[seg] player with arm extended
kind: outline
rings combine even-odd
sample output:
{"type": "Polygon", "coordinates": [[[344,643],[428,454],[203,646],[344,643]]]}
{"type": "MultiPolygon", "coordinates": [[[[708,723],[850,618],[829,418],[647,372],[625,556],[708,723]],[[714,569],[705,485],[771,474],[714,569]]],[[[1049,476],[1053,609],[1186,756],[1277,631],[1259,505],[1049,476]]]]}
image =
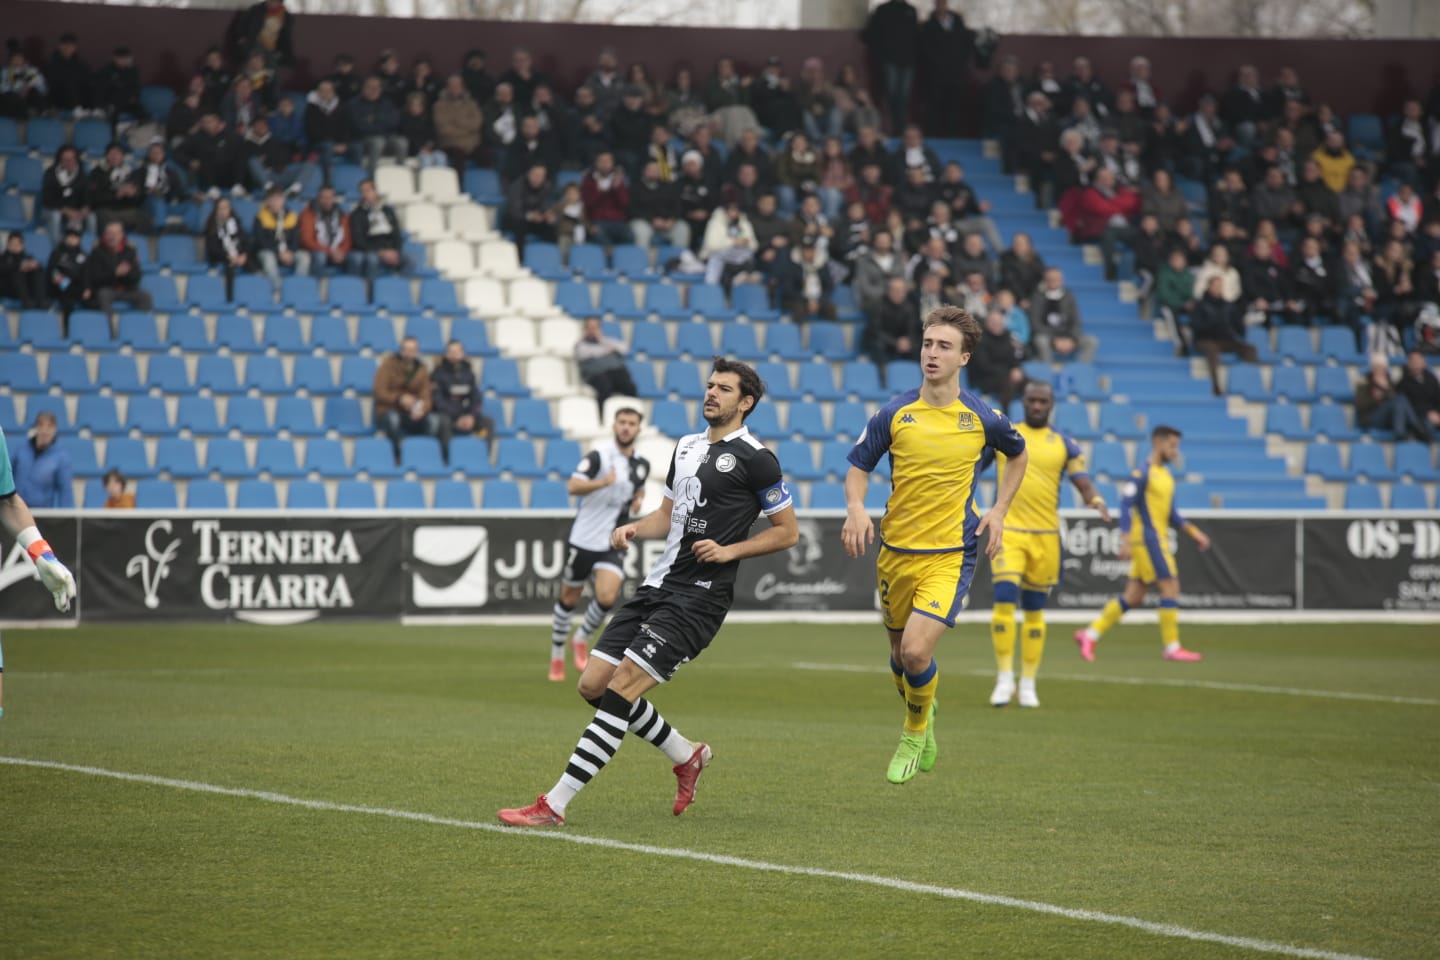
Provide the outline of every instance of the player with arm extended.
{"type": "Polygon", "coordinates": [[[565,680],[564,648],[575,607],[581,598],[585,582],[593,578],[594,593],[581,625],[571,640],[576,670],[583,673],[588,663],[588,644],[615,603],[624,580],[623,552],[610,547],[610,536],[615,527],[625,523],[639,510],[650,471],[649,461],[635,455],[634,446],[644,418],[642,412],[627,406],[614,412],[613,441],[600,444],[581,460],[567,483],[568,493],[582,498],[568,538],[569,547],[559,598],[553,610],[550,681],[565,680]]]}
{"type": "MultiPolygon", "coordinates": [[[[58,610],[67,611],[76,593],[75,582],[69,570],[59,562],[49,544],[43,539],[23,498],[17,493],[12,471],[10,455],[3,430],[0,430],[0,530],[6,538],[13,537],[27,552],[35,566],[40,580],[53,597],[58,610]]],[[[0,716],[3,716],[3,650],[0,650],[0,716]]]]}
{"type": "Polygon", "coordinates": [[[528,807],[499,810],[500,821],[517,826],[561,826],[569,802],[610,762],[628,730],[655,744],[676,761],[677,791],[672,813],[679,815],[693,799],[696,781],[712,755],[708,744],[693,744],[674,731],[643,695],[672,678],[679,667],[702,654],[722,625],[731,605],[739,562],[746,557],[766,555],[793,547],[799,536],[791,495],[775,455],[747,430],[743,422],[764,395],[764,385],[751,366],[716,357],[706,387],[702,413],[710,429],[681,438],[673,454],[659,510],[613,530],[611,546],[624,551],[633,539],[665,539],[665,549],[634,596],[618,611],[592,650],[578,692],[597,708],[556,784],[528,807]],[[760,514],[768,517],[770,525],[752,536],[749,530],[760,514]]]}
{"type": "MultiPolygon", "coordinates": [[[[1016,430],[1025,441],[1029,465],[1005,522],[1005,539],[992,564],[994,603],[992,614],[992,637],[997,666],[997,681],[989,702],[998,708],[1009,704],[1017,692],[1014,663],[1017,604],[1023,611],[1024,627],[1021,645],[1022,669],[1018,690],[1020,707],[1039,707],[1035,682],[1046,638],[1044,611],[1050,590],[1058,583],[1061,563],[1060,496],[1067,475],[1087,505],[1098,511],[1104,522],[1110,522],[1109,510],[1088,476],[1083,453],[1073,439],[1049,426],[1055,402],[1053,387],[1045,381],[1030,381],[1022,393],[1025,420],[1016,430]]],[[[1002,453],[997,458],[997,473],[1002,484],[1008,463],[1002,453]]]]}
{"type": "Polygon", "coordinates": [[[1167,466],[1178,458],[1182,433],[1173,427],[1157,425],[1151,433],[1151,451],[1143,465],[1135,470],[1123,488],[1119,517],[1120,535],[1118,559],[1131,561],[1128,581],[1121,596],[1108,602],[1099,618],[1074,635],[1084,660],[1094,661],[1096,644],[1105,631],[1116,625],[1128,610],[1142,603],[1152,584],[1160,596],[1158,612],[1164,659],[1185,662],[1201,661],[1202,655],[1181,647],[1179,636],[1178,611],[1179,586],[1178,571],[1168,543],[1171,529],[1182,531],[1194,539],[1201,552],[1209,549],[1211,541],[1199,528],[1185,520],[1173,506],[1175,479],[1167,466]]]}
{"type": "Polygon", "coordinates": [[[892,489],[881,524],[877,574],[882,620],[889,636],[893,680],[906,705],[904,731],[886,774],[891,783],[902,784],[933,767],[938,753],[933,729],[938,672],[932,655],[941,635],[967,603],[981,532],[988,533],[987,554],[992,557],[1001,546],[1006,514],[1026,472],[1026,444],[1007,418],[961,387],[959,376],[981,335],[979,324],[963,309],[947,305],[931,311],[924,321],[921,348],[922,385],[890,400],[870,420],[848,456],[851,467],[844,482],[848,510],[841,537],[848,556],[861,557],[875,533],[863,500],[870,474],[888,450],[891,459],[892,489]],[[980,473],[991,450],[1011,458],[992,509],[982,517],[973,503],[980,473]]]}

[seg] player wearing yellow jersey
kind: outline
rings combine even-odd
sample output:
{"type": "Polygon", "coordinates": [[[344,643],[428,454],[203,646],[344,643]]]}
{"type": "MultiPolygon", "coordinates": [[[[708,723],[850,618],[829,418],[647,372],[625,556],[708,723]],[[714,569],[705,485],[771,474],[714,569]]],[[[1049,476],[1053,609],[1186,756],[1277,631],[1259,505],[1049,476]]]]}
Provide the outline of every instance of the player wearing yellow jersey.
{"type": "Polygon", "coordinates": [[[851,466],[845,481],[847,516],[841,535],[849,557],[862,556],[875,533],[863,501],[870,473],[888,451],[891,461],[892,489],[882,521],[877,573],[882,619],[889,636],[893,680],[906,705],[904,732],[886,773],[890,783],[902,784],[935,765],[934,702],[939,675],[932,655],[941,635],[965,606],[976,559],[979,533],[988,532],[987,554],[993,556],[1001,545],[1006,513],[1026,471],[1025,443],[1006,417],[960,387],[959,370],[968,362],[981,333],[978,323],[963,309],[948,306],[935,309],[925,319],[921,346],[922,386],[893,398],[872,417],[848,457],[851,466]],[[980,473],[992,450],[1010,457],[1010,469],[999,487],[994,507],[982,518],[973,503],[980,473]]]}
{"type": "Polygon", "coordinates": [[[1153,584],[1159,594],[1159,619],[1165,659],[1186,662],[1200,661],[1201,654],[1182,648],[1179,638],[1178,611],[1179,584],[1177,568],[1169,544],[1171,528],[1192,536],[1201,551],[1209,550],[1211,540],[1198,528],[1184,519],[1173,506],[1175,479],[1167,466],[1178,458],[1182,433],[1173,427],[1156,426],[1151,435],[1151,454],[1124,485],[1120,511],[1119,559],[1131,561],[1128,581],[1122,595],[1108,603],[1098,619],[1074,635],[1083,658],[1093,662],[1096,643],[1129,609],[1141,603],[1153,584]]]}
{"type": "MultiPolygon", "coordinates": [[[[1017,603],[1023,611],[1024,627],[1021,646],[1022,666],[1017,699],[1021,707],[1039,707],[1035,683],[1046,637],[1044,610],[1050,590],[1058,583],[1061,563],[1060,494],[1067,473],[1085,503],[1097,510],[1104,521],[1110,522],[1109,510],[1088,476],[1083,452],[1071,438],[1049,427],[1054,404],[1054,392],[1049,382],[1030,381],[1022,394],[1025,422],[1016,429],[1025,442],[1029,465],[1005,522],[1005,539],[991,566],[995,601],[992,613],[992,635],[998,677],[989,702],[998,708],[1009,704],[1017,692],[1014,663],[1017,603]]],[[[1003,454],[997,457],[998,478],[1002,485],[1008,465],[1003,454]]]]}

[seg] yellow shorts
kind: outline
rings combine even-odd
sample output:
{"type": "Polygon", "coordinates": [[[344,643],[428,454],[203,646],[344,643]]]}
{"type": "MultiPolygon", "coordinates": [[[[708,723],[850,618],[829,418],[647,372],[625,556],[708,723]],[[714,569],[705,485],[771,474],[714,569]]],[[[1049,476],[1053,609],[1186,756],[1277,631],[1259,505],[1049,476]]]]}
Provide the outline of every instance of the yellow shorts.
{"type": "Polygon", "coordinates": [[[912,553],[893,550],[881,545],[877,562],[877,577],[883,623],[888,630],[902,630],[913,613],[936,619],[953,628],[958,612],[966,608],[976,554],[962,551],[939,553],[912,553]]]}
{"type": "Polygon", "coordinates": [[[1058,583],[1061,564],[1061,542],[1059,533],[1036,533],[1006,530],[1000,551],[992,560],[992,581],[997,582],[1017,582],[1024,591],[1046,591],[1058,583]]]}
{"type": "Polygon", "coordinates": [[[1177,578],[1178,572],[1173,555],[1162,546],[1152,546],[1142,543],[1131,543],[1132,559],[1129,574],[1130,578],[1148,584],[1163,580],[1177,578]]]}

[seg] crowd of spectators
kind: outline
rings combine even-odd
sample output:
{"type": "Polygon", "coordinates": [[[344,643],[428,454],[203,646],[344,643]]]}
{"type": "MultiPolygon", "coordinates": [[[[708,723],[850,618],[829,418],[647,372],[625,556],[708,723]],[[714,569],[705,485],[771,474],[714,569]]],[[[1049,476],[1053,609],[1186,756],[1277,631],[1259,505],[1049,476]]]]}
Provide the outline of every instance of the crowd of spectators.
{"type": "Polygon", "coordinates": [[[437,438],[447,463],[452,438],[458,436],[477,436],[493,443],[494,420],[483,412],[482,389],[474,368],[459,340],[448,341],[443,355],[429,368],[421,357],[419,342],[415,337],[404,337],[397,351],[384,357],[377,366],[372,393],[373,408],[377,427],[390,439],[396,464],[401,463],[403,438],[407,436],[429,436],[437,438]]]}

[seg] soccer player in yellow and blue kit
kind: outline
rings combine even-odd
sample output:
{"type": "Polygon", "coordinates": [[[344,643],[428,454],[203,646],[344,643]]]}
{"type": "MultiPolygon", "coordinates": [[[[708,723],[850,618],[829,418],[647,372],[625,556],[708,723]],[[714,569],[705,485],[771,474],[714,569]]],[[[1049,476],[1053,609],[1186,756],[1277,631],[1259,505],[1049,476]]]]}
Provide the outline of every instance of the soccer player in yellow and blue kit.
{"type": "MultiPolygon", "coordinates": [[[[1015,697],[1017,688],[1014,667],[1017,604],[1023,610],[1022,665],[1018,700],[1020,707],[1039,708],[1035,682],[1046,639],[1044,611],[1050,590],[1059,582],[1061,562],[1060,493],[1067,474],[1085,502],[1109,523],[1109,510],[1086,473],[1084,454],[1074,440],[1049,426],[1054,404],[1054,390],[1048,382],[1030,381],[1022,393],[1025,421],[1016,430],[1026,442],[1028,468],[1005,523],[1005,538],[991,565],[994,594],[992,637],[997,666],[997,681],[989,702],[995,707],[1007,706],[1015,697]]],[[[1002,483],[1008,465],[1003,455],[998,456],[997,472],[1002,483]]]]}
{"type": "Polygon", "coordinates": [[[1120,530],[1119,559],[1132,562],[1127,583],[1121,596],[1109,602],[1098,619],[1074,635],[1083,659],[1094,661],[1096,642],[1131,608],[1141,603],[1153,584],[1159,594],[1159,620],[1165,660],[1190,662],[1202,660],[1201,654],[1182,648],[1179,637],[1178,612],[1179,583],[1177,567],[1169,546],[1170,529],[1182,531],[1193,538],[1202,552],[1210,548],[1210,540],[1201,530],[1184,519],[1173,506],[1175,479],[1167,466],[1178,458],[1182,433],[1176,428],[1160,425],[1151,432],[1151,454],[1124,485],[1120,509],[1120,530]]]}
{"type": "Polygon", "coordinates": [[[907,705],[901,741],[887,769],[887,780],[900,785],[933,768],[938,753],[933,728],[938,674],[932,651],[967,602],[980,532],[988,532],[987,554],[993,556],[1001,545],[1006,513],[1026,471],[1026,444],[1005,416],[960,387],[959,376],[981,335],[979,324],[963,309],[949,306],[934,309],[924,320],[921,349],[922,386],[893,398],[872,417],[848,457],[851,466],[844,481],[848,512],[841,538],[850,558],[862,555],[875,533],[863,501],[870,473],[888,451],[891,461],[892,489],[881,524],[877,576],[883,623],[889,635],[894,683],[907,705]],[[991,450],[1010,457],[1010,468],[999,487],[994,507],[982,517],[973,503],[980,473],[991,450]]]}

